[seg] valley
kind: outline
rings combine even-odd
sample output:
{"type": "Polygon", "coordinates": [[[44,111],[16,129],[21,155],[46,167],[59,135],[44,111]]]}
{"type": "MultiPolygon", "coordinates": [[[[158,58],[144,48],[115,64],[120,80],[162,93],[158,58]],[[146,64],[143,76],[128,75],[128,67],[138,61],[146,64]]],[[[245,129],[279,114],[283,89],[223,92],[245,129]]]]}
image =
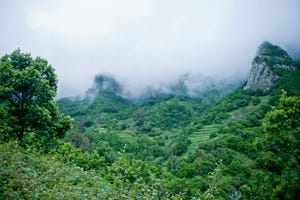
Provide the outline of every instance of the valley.
{"type": "MultiPolygon", "coordinates": [[[[242,83],[228,84],[224,87],[212,86],[192,96],[185,80],[170,86],[169,92],[153,91],[137,99],[128,98],[121,85],[112,77],[104,75],[96,75],[93,86],[81,97],[62,98],[56,101],[57,109],[47,105],[54,110],[40,112],[40,106],[33,112],[48,113],[52,120],[58,119],[51,127],[58,127],[54,130],[38,131],[45,123],[37,121],[29,125],[30,131],[25,132],[22,140],[17,141],[13,131],[19,131],[18,126],[14,126],[15,113],[10,110],[9,100],[3,100],[11,89],[3,90],[5,84],[1,82],[1,119],[0,168],[0,194],[5,199],[180,199],[299,199],[300,181],[299,177],[300,113],[300,63],[292,60],[284,50],[265,41],[259,48],[258,54],[253,60],[251,74],[249,80],[242,83]],[[72,117],[72,128],[65,128],[67,122],[66,118],[59,119],[60,113],[72,117]],[[45,134],[57,131],[66,132],[63,138],[59,135],[49,136],[45,134]]],[[[3,58],[0,67],[4,71],[8,61],[3,58]]],[[[35,97],[26,106],[30,107],[35,97]]]]}

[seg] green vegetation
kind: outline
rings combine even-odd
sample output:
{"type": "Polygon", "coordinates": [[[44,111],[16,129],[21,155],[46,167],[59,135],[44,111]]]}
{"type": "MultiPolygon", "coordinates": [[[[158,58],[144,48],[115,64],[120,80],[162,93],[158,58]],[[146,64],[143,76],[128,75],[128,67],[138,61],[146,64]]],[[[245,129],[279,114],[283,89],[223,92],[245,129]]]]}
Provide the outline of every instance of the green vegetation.
{"type": "Polygon", "coordinates": [[[264,128],[266,132],[261,141],[263,143],[258,145],[261,150],[259,158],[259,164],[271,172],[274,177],[274,187],[272,195],[274,198],[283,199],[297,199],[297,193],[300,189],[299,164],[299,154],[298,150],[300,143],[300,97],[287,97],[285,91],[279,101],[279,105],[276,107],[265,116],[267,120],[264,124],[264,128]]]}
{"type": "Polygon", "coordinates": [[[111,78],[97,75],[94,85],[83,99],[61,99],[56,102],[53,101],[56,89],[56,80],[53,68],[44,60],[39,58],[33,59],[27,54],[23,54],[18,50],[1,58],[0,117],[0,197],[6,199],[188,199],[299,199],[300,173],[299,159],[300,88],[297,82],[299,67],[291,73],[285,73],[268,94],[261,91],[244,91],[241,86],[222,98],[212,92],[207,93],[210,99],[220,99],[210,102],[205,98],[192,98],[188,96],[172,94],[152,96],[138,102],[132,102],[120,96],[120,86],[111,78]],[[60,112],[70,115],[73,119],[73,128],[65,134],[70,126],[70,119],[60,112]],[[17,97],[22,94],[23,100],[17,97]],[[25,113],[24,116],[17,113],[25,113]]]}
{"type": "Polygon", "coordinates": [[[276,45],[271,44],[270,42],[264,41],[258,48],[258,52],[257,54],[265,56],[268,55],[266,56],[271,56],[284,57],[288,55],[285,51],[278,46],[276,45]]]}
{"type": "Polygon", "coordinates": [[[11,54],[2,57],[0,61],[0,70],[1,74],[0,85],[0,99],[1,109],[0,111],[1,121],[4,126],[0,129],[1,138],[5,139],[16,138],[22,143],[25,134],[34,133],[36,137],[60,137],[60,138],[64,137],[64,133],[70,128],[71,118],[59,113],[57,108],[53,99],[56,94],[57,83],[56,76],[52,67],[48,65],[47,61],[38,57],[33,60],[29,54],[21,53],[18,49],[11,54]]]}
{"type": "Polygon", "coordinates": [[[111,186],[97,173],[93,170],[85,171],[81,168],[75,165],[68,165],[58,161],[53,155],[44,155],[38,152],[34,149],[24,148],[20,147],[16,142],[10,142],[5,144],[0,144],[0,166],[1,170],[0,177],[0,193],[1,199],[87,199],[104,199],[109,196],[112,190],[111,186]]]}
{"type": "Polygon", "coordinates": [[[292,62],[291,65],[295,67],[295,70],[292,71],[287,69],[279,68],[274,69],[275,73],[279,76],[279,80],[278,80],[277,84],[274,85],[273,90],[274,93],[278,93],[275,95],[279,96],[278,92],[279,93],[280,89],[284,89],[289,95],[295,95],[300,96],[299,90],[300,86],[300,63],[298,62],[292,62]]]}

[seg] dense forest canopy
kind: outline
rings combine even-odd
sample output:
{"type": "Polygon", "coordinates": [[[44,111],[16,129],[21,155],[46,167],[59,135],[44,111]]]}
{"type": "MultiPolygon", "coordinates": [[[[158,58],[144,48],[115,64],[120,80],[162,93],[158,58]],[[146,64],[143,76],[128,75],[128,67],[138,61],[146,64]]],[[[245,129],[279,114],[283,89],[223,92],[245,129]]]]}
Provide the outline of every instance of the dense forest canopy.
{"type": "MultiPolygon", "coordinates": [[[[270,68],[278,77],[269,91],[248,89],[244,90],[244,84],[226,91],[217,91],[213,88],[196,97],[183,92],[184,87],[176,87],[173,93],[154,93],[139,101],[132,101],[122,96],[121,87],[112,77],[96,76],[94,87],[88,90],[84,98],[65,98],[54,102],[57,86],[57,81],[54,69],[46,60],[38,57],[34,59],[30,55],[17,50],[2,57],[0,61],[0,198],[6,199],[177,199],[299,199],[300,183],[299,149],[300,143],[300,110],[299,63],[288,59],[293,68],[270,68]],[[68,115],[73,118],[73,126],[71,129],[71,119],[68,115]]],[[[258,56],[269,56],[268,61],[273,61],[272,66],[286,63],[276,63],[280,57],[288,55],[282,49],[269,43],[263,43],[258,50],[258,56]]]]}

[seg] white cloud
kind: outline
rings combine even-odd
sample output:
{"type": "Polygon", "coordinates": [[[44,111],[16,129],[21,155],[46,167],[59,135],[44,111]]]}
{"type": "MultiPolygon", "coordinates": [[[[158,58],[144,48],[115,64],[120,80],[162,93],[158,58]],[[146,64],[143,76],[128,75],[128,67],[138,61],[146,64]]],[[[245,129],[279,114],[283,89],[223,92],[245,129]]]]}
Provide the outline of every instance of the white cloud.
{"type": "Polygon", "coordinates": [[[85,1],[79,0],[64,0],[56,2],[55,8],[49,10],[47,9],[42,10],[38,7],[31,11],[28,20],[32,22],[33,28],[42,29],[39,31],[49,31],[72,40],[81,39],[85,40],[96,39],[108,37],[122,25],[123,22],[127,23],[135,21],[146,14],[146,8],[136,0],[89,0],[85,1]]]}
{"type": "Polygon", "coordinates": [[[17,47],[36,56],[45,57],[56,69],[59,79],[60,96],[67,96],[84,92],[92,83],[92,78],[95,74],[102,73],[112,74],[118,79],[125,83],[131,91],[142,91],[149,85],[163,85],[174,80],[180,74],[188,73],[201,74],[205,76],[213,76],[219,79],[231,77],[238,79],[246,79],[251,66],[251,61],[255,54],[257,46],[265,39],[286,49],[293,55],[299,58],[300,44],[300,2],[296,0],[257,0],[249,1],[233,0],[219,1],[189,0],[185,1],[175,0],[54,0],[37,1],[31,0],[23,2],[16,0],[0,1],[0,21],[1,32],[0,40],[0,54],[8,53],[17,47]]]}

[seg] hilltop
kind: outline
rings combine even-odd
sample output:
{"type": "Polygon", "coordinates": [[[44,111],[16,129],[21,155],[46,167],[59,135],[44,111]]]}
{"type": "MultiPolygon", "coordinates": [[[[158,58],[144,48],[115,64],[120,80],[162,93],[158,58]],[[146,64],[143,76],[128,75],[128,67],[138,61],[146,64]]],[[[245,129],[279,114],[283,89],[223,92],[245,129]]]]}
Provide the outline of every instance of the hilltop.
{"type": "MultiPolygon", "coordinates": [[[[246,85],[244,86],[244,90],[261,90],[265,92],[268,92],[274,88],[278,89],[280,87],[290,91],[292,87],[299,88],[300,84],[299,77],[299,63],[293,61],[286,51],[285,51],[278,46],[272,44],[268,42],[264,42],[258,47],[258,51],[256,56],[253,60],[250,75],[246,85]],[[287,84],[292,83],[289,85],[287,85],[282,82],[286,82],[287,84]],[[295,83],[297,85],[292,85],[295,83]]],[[[295,92],[296,90],[290,92],[295,92]]]]}
{"type": "Polygon", "coordinates": [[[277,105],[282,88],[290,95],[299,95],[300,88],[299,63],[293,61],[287,53],[279,47],[268,42],[264,42],[258,47],[257,56],[253,59],[251,73],[245,84],[228,84],[224,87],[216,87],[215,81],[207,80],[206,87],[196,88],[192,90],[188,87],[189,75],[182,76],[176,84],[169,86],[167,90],[157,91],[150,89],[145,96],[137,101],[129,98],[124,92],[124,88],[113,78],[101,75],[96,76],[93,88],[88,91],[85,98],[81,100],[62,99],[57,102],[61,110],[71,115],[74,119],[74,129],[67,139],[85,151],[96,151],[105,158],[107,162],[112,163],[116,162],[117,154],[122,151],[131,159],[135,159],[152,162],[162,167],[172,174],[172,178],[166,184],[175,194],[195,195],[194,187],[199,187],[202,192],[208,186],[205,182],[207,173],[213,171],[217,162],[222,159],[224,165],[222,183],[222,187],[226,185],[227,189],[222,188],[221,196],[245,194],[244,188],[250,188],[262,195],[268,191],[257,188],[258,184],[264,184],[255,177],[257,173],[268,173],[262,168],[257,166],[258,159],[255,152],[259,153],[254,144],[264,135],[259,134],[264,131],[262,126],[266,113],[271,110],[271,106],[277,105]],[[92,96],[92,100],[87,100],[92,96]],[[241,171],[236,171],[237,167],[241,171]]]}
{"type": "MultiPolygon", "coordinates": [[[[126,93],[126,88],[111,76],[99,75],[95,77],[93,86],[81,97],[65,98],[55,101],[60,112],[69,115],[73,118],[73,127],[61,140],[56,138],[41,140],[34,137],[38,132],[30,131],[22,146],[13,141],[1,141],[0,145],[1,153],[0,194],[6,198],[50,198],[125,199],[288,199],[299,199],[300,168],[298,148],[300,144],[299,132],[300,88],[299,63],[295,61],[281,48],[265,41],[258,47],[257,56],[253,59],[251,73],[248,80],[242,83],[224,83],[220,86],[215,80],[198,77],[205,82],[195,82],[197,78],[188,74],[179,77],[177,82],[162,89],[149,88],[143,97],[136,99],[126,93]]],[[[7,102],[1,103],[0,115],[4,116],[7,102]]],[[[10,129],[1,129],[1,137],[10,137],[5,131],[10,129]]]]}

